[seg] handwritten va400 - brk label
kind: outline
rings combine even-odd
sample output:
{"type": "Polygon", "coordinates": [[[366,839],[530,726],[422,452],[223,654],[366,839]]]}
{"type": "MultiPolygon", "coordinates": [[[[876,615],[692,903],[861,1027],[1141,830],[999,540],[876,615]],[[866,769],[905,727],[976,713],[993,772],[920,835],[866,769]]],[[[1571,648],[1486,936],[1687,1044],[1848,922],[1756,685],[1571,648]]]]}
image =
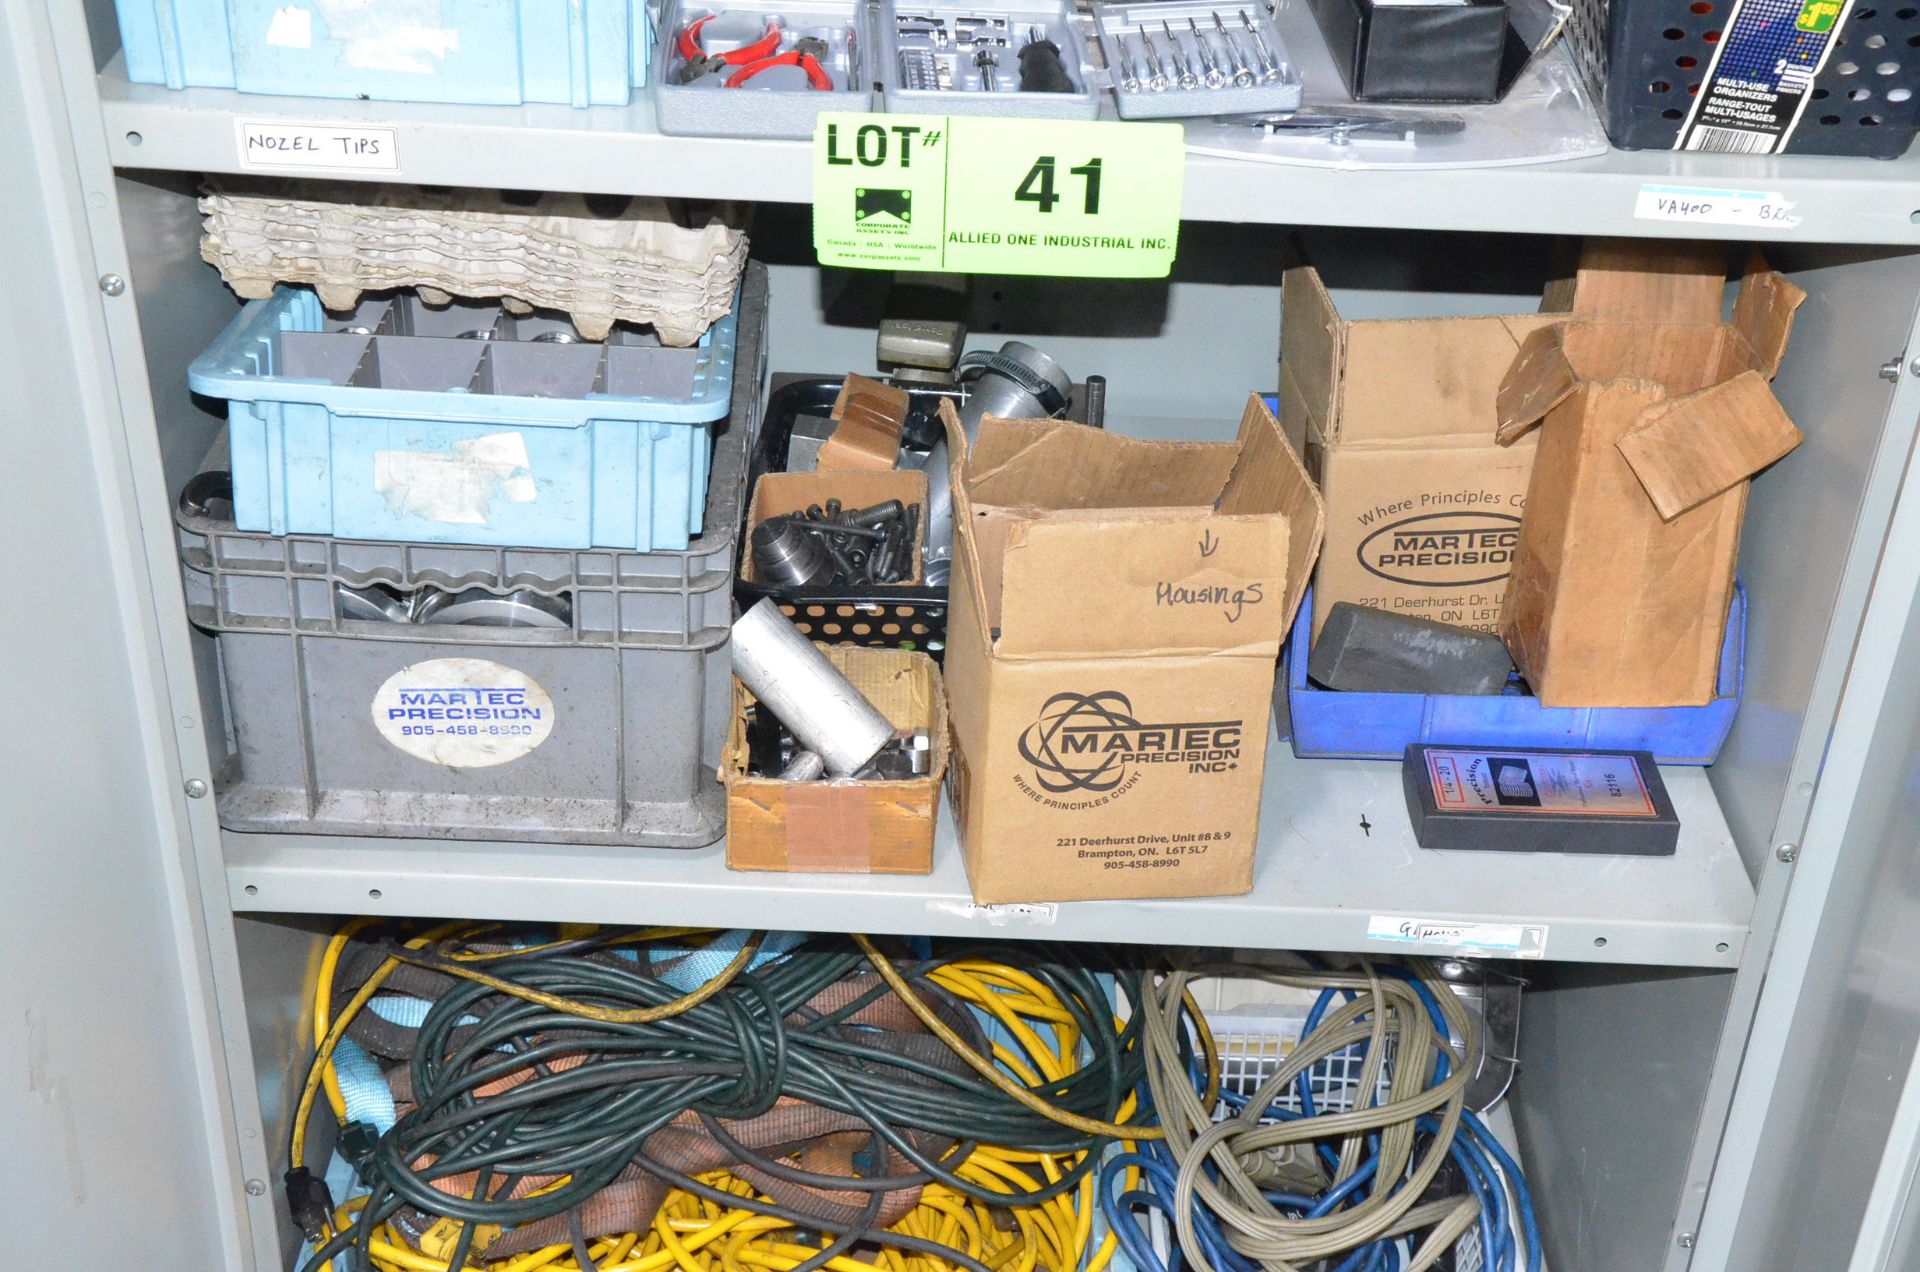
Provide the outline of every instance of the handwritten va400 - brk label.
{"type": "Polygon", "coordinates": [[[816,130],[814,174],[814,245],[822,264],[867,268],[1094,277],[1163,277],[1169,272],[1177,245],[1185,144],[1179,125],[855,114],[823,114],[816,130]]]}

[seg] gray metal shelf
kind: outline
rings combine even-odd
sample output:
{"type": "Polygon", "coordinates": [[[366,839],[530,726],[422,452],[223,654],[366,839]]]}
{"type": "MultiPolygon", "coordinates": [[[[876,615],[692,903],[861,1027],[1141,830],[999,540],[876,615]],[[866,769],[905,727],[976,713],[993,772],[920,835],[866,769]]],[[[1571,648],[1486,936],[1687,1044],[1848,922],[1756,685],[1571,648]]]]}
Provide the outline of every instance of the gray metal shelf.
{"type": "MultiPolygon", "coordinates": [[[[126,82],[117,58],[98,79],[110,155],[119,167],[223,173],[241,172],[236,139],[239,121],[290,121],[393,128],[400,162],[392,171],[281,170],[284,174],[474,186],[510,183],[519,188],[805,203],[811,200],[811,149],[808,142],[670,137],[659,133],[645,95],[627,108],[505,107],[357,102],[272,97],[209,89],[178,91],[126,82]]],[[[1614,151],[1603,157],[1521,167],[1403,171],[1343,171],[1189,156],[1182,213],[1187,219],[1231,222],[1602,235],[1753,238],[1751,227],[1636,220],[1635,200],[1644,184],[1774,191],[1793,204],[1801,224],[1774,237],[1797,242],[1920,244],[1920,153],[1890,162],[1859,158],[1796,157],[1776,158],[1614,151]]]]}
{"type": "Polygon", "coordinates": [[[1127,942],[1411,953],[1458,953],[1459,944],[1386,942],[1367,935],[1376,915],[1435,922],[1546,926],[1545,956],[1555,960],[1710,967],[1738,965],[1755,896],[1710,784],[1697,767],[1662,770],[1683,826],[1679,852],[1669,859],[1424,852],[1414,845],[1395,762],[1298,760],[1278,743],[1269,757],[1254,891],[1241,898],[976,907],[971,903],[952,819],[943,812],[933,875],[920,877],[729,872],[721,845],[693,851],[628,850],[500,843],[225,833],[230,902],[237,911],[413,915],[622,923],[649,922],[1127,942]]]}

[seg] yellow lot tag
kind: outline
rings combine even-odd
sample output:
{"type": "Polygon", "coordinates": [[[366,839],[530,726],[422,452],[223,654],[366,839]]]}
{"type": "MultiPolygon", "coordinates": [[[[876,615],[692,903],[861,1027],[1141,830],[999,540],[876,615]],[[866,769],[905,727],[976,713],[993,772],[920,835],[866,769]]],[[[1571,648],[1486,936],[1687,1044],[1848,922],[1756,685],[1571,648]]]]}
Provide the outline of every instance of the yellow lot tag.
{"type": "Polygon", "coordinates": [[[814,167],[814,244],[821,264],[861,268],[1090,277],[1165,277],[1176,254],[1184,163],[1183,131],[1178,124],[1161,124],[838,113],[822,115],[816,128],[814,167]]]}

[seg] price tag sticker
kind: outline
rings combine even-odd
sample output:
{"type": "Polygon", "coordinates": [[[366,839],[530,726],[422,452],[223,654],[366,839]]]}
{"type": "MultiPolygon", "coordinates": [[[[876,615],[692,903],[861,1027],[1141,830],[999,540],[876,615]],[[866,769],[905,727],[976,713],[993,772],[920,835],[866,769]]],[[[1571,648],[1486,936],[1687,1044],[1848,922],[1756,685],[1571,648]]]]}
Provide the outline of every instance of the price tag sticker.
{"type": "Polygon", "coordinates": [[[1178,124],[1159,124],[838,113],[822,115],[814,137],[814,245],[821,264],[861,268],[1108,278],[1165,277],[1175,257],[1185,159],[1183,131],[1178,124]]]}

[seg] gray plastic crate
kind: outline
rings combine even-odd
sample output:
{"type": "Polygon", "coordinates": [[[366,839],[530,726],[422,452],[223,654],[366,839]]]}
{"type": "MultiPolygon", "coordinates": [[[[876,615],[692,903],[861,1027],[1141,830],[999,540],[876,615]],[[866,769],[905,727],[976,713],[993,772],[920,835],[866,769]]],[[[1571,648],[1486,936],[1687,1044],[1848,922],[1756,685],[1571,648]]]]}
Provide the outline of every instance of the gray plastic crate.
{"type": "Polygon", "coordinates": [[[1070,3],[1030,3],[1007,9],[986,8],[944,0],[883,0],[876,18],[879,68],[886,110],[897,113],[1093,119],[1099,111],[1094,69],[1087,59],[1087,36],[1074,25],[1070,3]],[[1021,92],[1019,50],[1031,39],[1050,39],[1061,51],[1061,61],[1074,87],[1074,92],[1021,92]],[[996,54],[995,89],[987,92],[975,57],[983,48],[996,54]],[[951,86],[940,88],[941,76],[951,86]]]}
{"type": "MultiPolygon", "coordinates": [[[[866,18],[869,5],[820,0],[800,7],[768,0],[729,0],[724,4],[702,4],[668,0],[662,12],[656,43],[653,94],[658,130],[669,135],[812,139],[817,117],[824,112],[863,112],[873,107],[872,70],[866,63],[870,46],[866,18]],[[831,91],[806,87],[722,86],[732,72],[704,76],[690,85],[679,82],[685,60],[678,47],[680,34],[690,24],[712,14],[716,22],[776,22],[783,28],[782,49],[788,48],[795,36],[815,36],[829,43],[829,55],[823,67],[832,82],[831,91]]],[[[735,44],[716,35],[704,43],[709,53],[722,52],[735,44]]],[[[762,74],[792,75],[796,68],[782,67],[762,74]]]]}
{"type": "MultiPolygon", "coordinates": [[[[751,263],[744,282],[738,366],[728,420],[715,438],[702,532],[685,550],[638,552],[501,547],[340,539],[321,535],[277,535],[236,530],[230,519],[181,511],[175,522],[191,621],[211,631],[284,631],[352,633],[358,639],[416,641],[430,638],[433,630],[358,619],[342,607],[342,587],[377,597],[387,590],[403,599],[423,590],[517,592],[568,598],[571,633],[541,632],[546,641],[621,646],[704,640],[729,626],[733,550],[744,508],[749,450],[758,428],[765,377],[765,268],[751,263]]],[[[479,629],[480,639],[525,640],[529,632],[479,629]]],[[[220,468],[220,449],[207,466],[220,468]]]]}
{"type": "MultiPolygon", "coordinates": [[[[243,533],[207,514],[180,515],[178,529],[190,618],[212,634],[229,727],[216,783],[221,824],[236,830],[422,838],[468,838],[659,847],[696,847],[715,841],[724,831],[724,790],[714,777],[730,719],[731,563],[745,495],[746,456],[760,416],[765,362],[764,324],[743,321],[731,413],[717,440],[705,533],[683,552],[625,553],[396,544],[243,533]],[[423,620],[448,593],[518,598],[542,626],[465,626],[423,620]],[[393,603],[395,618],[359,617],[382,597],[393,603]],[[342,610],[341,589],[352,589],[360,603],[342,610]]],[[[755,264],[745,286],[765,296],[765,270],[755,264]]]]}
{"type": "Polygon", "coordinates": [[[423,641],[379,641],[352,636],[223,632],[216,639],[217,661],[230,718],[229,753],[216,778],[219,820],[233,830],[414,838],[465,838],[672,848],[710,844],[724,832],[725,800],[716,772],[727,728],[731,671],[724,631],[697,645],[608,648],[529,643],[527,637],[483,643],[443,636],[423,641]],[[414,739],[400,729],[475,730],[414,739]],[[393,715],[420,712],[417,724],[393,715]],[[484,719],[449,721],[450,712],[484,719]]]}

